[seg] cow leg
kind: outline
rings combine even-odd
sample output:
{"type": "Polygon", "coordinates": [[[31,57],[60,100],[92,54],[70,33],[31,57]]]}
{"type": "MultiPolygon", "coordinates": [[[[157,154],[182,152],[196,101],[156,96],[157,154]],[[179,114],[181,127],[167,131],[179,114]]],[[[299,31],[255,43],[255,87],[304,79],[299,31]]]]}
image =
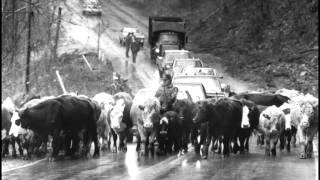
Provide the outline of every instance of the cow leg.
{"type": "Polygon", "coordinates": [[[268,134],[265,139],[266,146],[265,149],[265,154],[268,156],[270,156],[270,138],[268,134]]]}
{"type": "Polygon", "coordinates": [[[117,140],[118,138],[115,132],[113,130],[111,131],[112,135],[112,147],[113,145],[111,152],[116,153],[117,151],[117,140]]]}
{"type": "Polygon", "coordinates": [[[12,148],[12,155],[13,157],[17,157],[16,149],[15,144],[16,143],[15,138],[14,136],[10,136],[10,141],[12,148]]]}
{"type": "MultiPolygon", "coordinates": [[[[72,134],[70,133],[65,133],[65,138],[64,142],[65,146],[65,155],[68,156],[72,155],[74,149],[72,151],[71,146],[72,134]]],[[[72,146],[74,147],[74,145],[72,146]]]]}
{"type": "MultiPolygon", "coordinates": [[[[94,152],[93,157],[96,158],[94,157],[99,157],[100,155],[100,148],[98,139],[98,135],[96,129],[96,127],[93,127],[91,130],[91,137],[94,144],[94,152]]],[[[90,143],[91,145],[91,142],[90,143]]]]}
{"type": "Polygon", "coordinates": [[[296,141],[297,129],[296,128],[292,126],[291,128],[292,136],[292,143],[293,147],[296,147],[296,141]]]}
{"type": "Polygon", "coordinates": [[[23,150],[22,143],[18,137],[16,138],[15,136],[14,138],[18,146],[19,153],[22,158],[23,156],[23,150]]]}
{"type": "Polygon", "coordinates": [[[2,140],[2,157],[5,157],[6,154],[9,154],[8,145],[9,147],[9,140],[5,138],[5,139],[2,140]]]}
{"type": "Polygon", "coordinates": [[[291,129],[289,133],[288,133],[286,138],[287,142],[286,146],[287,152],[290,152],[290,146],[292,134],[292,130],[291,129]]]}
{"type": "Polygon", "coordinates": [[[278,140],[277,138],[272,138],[271,141],[271,153],[274,158],[276,155],[276,147],[278,140]]]}
{"type": "Polygon", "coordinates": [[[139,134],[137,136],[136,134],[137,142],[136,150],[138,153],[141,149],[140,145],[141,147],[141,138],[139,134]]]}
{"type": "Polygon", "coordinates": [[[223,147],[224,145],[223,152],[223,156],[221,157],[229,156],[230,151],[229,150],[229,145],[230,137],[228,136],[224,136],[223,139],[223,147]]]}
{"type": "Polygon", "coordinates": [[[155,145],[156,135],[157,132],[155,131],[151,133],[148,139],[149,139],[149,144],[148,148],[150,151],[152,156],[154,156],[155,148],[154,149],[155,145]]]}
{"type": "MultiPolygon", "coordinates": [[[[245,139],[246,137],[244,135],[240,135],[239,138],[240,146],[239,151],[240,149],[240,154],[244,154],[244,151],[245,147],[244,149],[245,139]]],[[[237,138],[235,143],[236,145],[237,143],[237,138]]]]}
{"type": "Polygon", "coordinates": [[[52,147],[52,151],[53,150],[51,155],[50,156],[49,161],[53,161],[57,158],[59,151],[59,131],[57,130],[56,129],[53,133],[52,147]]]}
{"type": "Polygon", "coordinates": [[[290,136],[290,132],[288,131],[286,132],[284,132],[280,133],[280,150],[281,152],[284,148],[285,144],[285,136],[288,136],[286,137],[290,136]]]}
{"type": "Polygon", "coordinates": [[[306,150],[306,158],[312,158],[313,148],[313,146],[312,141],[308,141],[307,143],[306,150]]]}
{"type": "Polygon", "coordinates": [[[250,134],[248,134],[245,139],[245,151],[248,152],[249,152],[249,144],[250,134]]]}

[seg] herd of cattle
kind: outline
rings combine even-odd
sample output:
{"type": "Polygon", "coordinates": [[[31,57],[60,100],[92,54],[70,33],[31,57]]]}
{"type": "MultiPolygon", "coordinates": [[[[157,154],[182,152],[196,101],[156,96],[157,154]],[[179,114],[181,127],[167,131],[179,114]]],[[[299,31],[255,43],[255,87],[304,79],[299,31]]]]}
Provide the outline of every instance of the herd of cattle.
{"type": "Polygon", "coordinates": [[[173,109],[160,115],[160,101],[154,96],[155,91],[151,89],[140,89],[133,99],[127,92],[120,92],[114,95],[100,93],[91,98],[81,95],[69,94],[56,97],[45,97],[32,99],[18,107],[8,98],[2,102],[2,156],[9,154],[9,144],[12,144],[12,155],[17,157],[15,144],[17,144],[21,156],[23,156],[23,149],[27,151],[25,158],[29,159],[33,155],[40,156],[49,153],[50,161],[59,156],[60,150],[66,156],[82,156],[86,157],[90,155],[90,145],[94,142],[94,152],[93,157],[98,157],[101,150],[107,149],[113,152],[127,151],[127,142],[131,141],[130,135],[135,136],[137,143],[136,150],[140,156],[151,154],[176,153],[180,155],[188,151],[188,144],[191,143],[194,147],[196,153],[200,153],[203,158],[207,158],[210,145],[212,151],[217,151],[224,156],[228,156],[230,152],[236,153],[249,151],[249,137],[253,134],[257,135],[261,146],[265,144],[265,154],[276,156],[276,146],[279,139],[281,151],[286,146],[287,151],[290,152],[290,140],[294,140],[293,146],[296,146],[295,138],[301,148],[299,158],[311,158],[312,152],[312,141],[318,130],[318,99],[309,94],[305,95],[296,91],[283,89],[273,93],[244,93],[235,95],[231,97],[218,99],[213,98],[195,102],[190,99],[176,99],[173,105],[173,109]]]}

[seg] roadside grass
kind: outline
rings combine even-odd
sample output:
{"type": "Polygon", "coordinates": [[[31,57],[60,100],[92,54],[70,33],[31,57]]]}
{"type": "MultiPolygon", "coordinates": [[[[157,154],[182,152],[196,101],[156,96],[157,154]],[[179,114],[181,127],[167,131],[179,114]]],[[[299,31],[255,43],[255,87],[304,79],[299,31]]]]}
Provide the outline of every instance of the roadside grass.
{"type": "MultiPolygon", "coordinates": [[[[111,62],[105,62],[99,61],[96,55],[92,53],[88,53],[85,55],[93,70],[91,71],[83,59],[82,55],[75,52],[68,54],[62,54],[57,61],[51,63],[49,68],[44,58],[38,61],[32,61],[30,64],[30,93],[42,96],[47,96],[51,95],[56,96],[63,93],[56,75],[56,70],[58,70],[62,79],[67,92],[77,92],[91,97],[100,92],[105,92],[110,93],[110,86],[112,82],[112,76],[113,68],[111,62]]],[[[24,65],[17,64],[15,69],[3,65],[2,70],[2,89],[1,93],[3,101],[6,97],[10,97],[14,99],[19,99],[25,92],[25,70],[24,65]]]]}

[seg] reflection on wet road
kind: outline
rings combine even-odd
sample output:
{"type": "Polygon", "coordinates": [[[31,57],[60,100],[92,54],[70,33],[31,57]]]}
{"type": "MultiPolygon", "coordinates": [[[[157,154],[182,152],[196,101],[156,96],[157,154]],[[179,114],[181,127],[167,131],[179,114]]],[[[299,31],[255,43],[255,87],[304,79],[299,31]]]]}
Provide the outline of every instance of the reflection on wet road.
{"type": "Polygon", "coordinates": [[[91,158],[87,159],[71,160],[65,160],[54,162],[42,161],[32,166],[13,170],[2,173],[2,179],[68,179],[133,179],[142,180],[175,179],[181,179],[185,180],[190,179],[241,179],[245,180],[252,179],[283,179],[298,180],[302,179],[306,180],[311,179],[315,179],[316,175],[315,163],[315,159],[300,160],[297,156],[298,148],[294,148],[292,153],[283,152],[279,152],[276,158],[266,157],[264,154],[264,147],[259,147],[254,144],[256,138],[252,138],[250,145],[250,153],[242,155],[231,155],[227,158],[221,158],[219,155],[211,153],[207,160],[202,160],[192,150],[183,156],[179,157],[175,155],[167,156],[144,157],[138,158],[135,150],[136,144],[129,144],[127,153],[114,154],[109,152],[102,153],[101,157],[96,159],[91,158]]]}

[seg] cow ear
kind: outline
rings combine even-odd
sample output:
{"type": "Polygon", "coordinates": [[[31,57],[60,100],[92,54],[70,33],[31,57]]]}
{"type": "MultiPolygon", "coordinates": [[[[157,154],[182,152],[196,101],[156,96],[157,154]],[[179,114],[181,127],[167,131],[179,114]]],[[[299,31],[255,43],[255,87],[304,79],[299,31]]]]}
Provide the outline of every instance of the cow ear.
{"type": "Polygon", "coordinates": [[[139,109],[143,111],[144,110],[144,106],[142,105],[137,106],[139,107],[139,109]]]}

